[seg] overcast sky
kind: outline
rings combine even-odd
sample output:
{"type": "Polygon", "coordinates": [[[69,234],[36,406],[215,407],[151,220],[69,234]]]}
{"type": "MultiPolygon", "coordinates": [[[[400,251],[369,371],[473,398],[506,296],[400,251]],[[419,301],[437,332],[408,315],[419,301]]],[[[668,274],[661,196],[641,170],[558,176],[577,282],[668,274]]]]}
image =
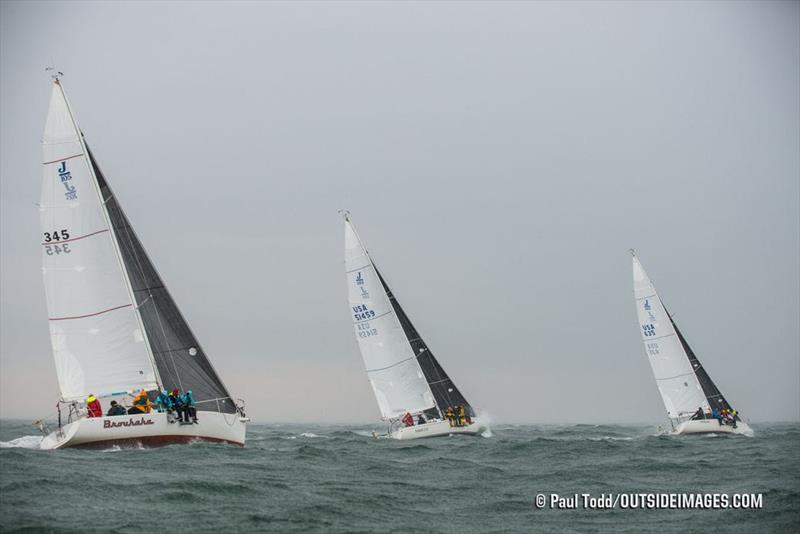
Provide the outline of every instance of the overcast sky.
{"type": "Polygon", "coordinates": [[[32,417],[52,413],[58,391],[48,332],[39,243],[40,143],[51,88],[43,67],[56,65],[84,133],[148,252],[227,386],[259,421],[378,421],[379,415],[352,330],[343,269],[343,226],[336,209],[347,208],[379,267],[428,344],[470,402],[497,422],[666,422],[666,415],[638,334],[628,248],[634,247],[691,346],[729,401],[751,421],[798,420],[800,410],[800,4],[793,2],[342,3],[4,2],[0,6],[0,273],[0,417],[32,417]]]}

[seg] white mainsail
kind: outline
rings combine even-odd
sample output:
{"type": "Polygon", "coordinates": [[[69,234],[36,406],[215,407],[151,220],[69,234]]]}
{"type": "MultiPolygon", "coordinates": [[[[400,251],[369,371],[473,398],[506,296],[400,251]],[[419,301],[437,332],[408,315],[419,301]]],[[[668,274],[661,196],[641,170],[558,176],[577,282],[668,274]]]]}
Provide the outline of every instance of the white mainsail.
{"type": "Polygon", "coordinates": [[[108,395],[143,388],[149,390],[157,388],[157,376],[129,283],[88,156],[86,148],[60,83],[57,79],[53,85],[42,145],[43,176],[40,210],[43,271],[52,344],[62,401],[84,398],[87,394],[108,395]]]}
{"type": "Polygon", "coordinates": [[[362,356],[382,415],[384,419],[394,419],[408,412],[419,412],[435,407],[433,395],[369,255],[359,238],[347,215],[345,219],[345,267],[347,279],[351,316],[362,356]]]}
{"type": "Polygon", "coordinates": [[[709,410],[709,404],[701,385],[665,308],[652,283],[637,257],[633,255],[633,275],[634,289],[641,336],[660,392],[668,414],[671,419],[686,418],[701,408],[705,411],[709,410]]]}

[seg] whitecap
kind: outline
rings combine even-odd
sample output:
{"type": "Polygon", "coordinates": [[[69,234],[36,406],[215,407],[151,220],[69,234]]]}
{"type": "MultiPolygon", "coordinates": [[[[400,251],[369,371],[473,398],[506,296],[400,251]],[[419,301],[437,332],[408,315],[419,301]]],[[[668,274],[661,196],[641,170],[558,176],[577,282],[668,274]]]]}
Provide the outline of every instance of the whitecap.
{"type": "Polygon", "coordinates": [[[0,441],[0,448],[16,448],[39,449],[44,436],[23,436],[7,442],[0,441]]]}

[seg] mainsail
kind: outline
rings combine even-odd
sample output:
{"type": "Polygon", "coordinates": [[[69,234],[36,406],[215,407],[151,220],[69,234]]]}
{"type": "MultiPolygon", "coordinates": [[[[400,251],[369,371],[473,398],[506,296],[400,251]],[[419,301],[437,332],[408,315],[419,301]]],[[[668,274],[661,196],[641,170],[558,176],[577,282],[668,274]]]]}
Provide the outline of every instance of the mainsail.
{"type": "Polygon", "coordinates": [[[200,409],[233,413],[236,407],[157,273],[84,141],[67,101],[60,83],[57,79],[54,84],[43,144],[44,164],[41,210],[44,273],[52,340],[62,399],[73,400],[90,394],[105,395],[140,389],[152,390],[158,387],[191,389],[200,409]]]}
{"type": "Polygon", "coordinates": [[[687,419],[701,407],[703,411],[729,409],[731,408],[702,366],[673,321],[637,257],[633,254],[633,278],[638,317],[645,349],[669,417],[673,419],[687,419]]]}
{"type": "Polygon", "coordinates": [[[440,416],[442,411],[450,406],[463,406],[469,416],[475,416],[472,408],[435,358],[411,322],[375,265],[346,214],[345,219],[345,233],[346,267],[349,297],[356,336],[381,413],[385,419],[394,419],[408,412],[425,412],[429,415],[440,416]]]}

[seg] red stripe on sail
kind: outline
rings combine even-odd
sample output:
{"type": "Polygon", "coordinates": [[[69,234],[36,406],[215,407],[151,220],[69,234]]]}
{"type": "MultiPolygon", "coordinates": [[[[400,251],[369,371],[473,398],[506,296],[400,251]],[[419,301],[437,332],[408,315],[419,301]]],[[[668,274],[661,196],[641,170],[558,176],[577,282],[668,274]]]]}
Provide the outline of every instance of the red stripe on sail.
{"type": "Polygon", "coordinates": [[[132,304],[127,304],[118,306],[97,312],[95,313],[77,316],[72,316],[53,318],[49,318],[50,321],[56,321],[67,320],[78,319],[96,316],[116,310],[132,306],[132,304]]]}
{"type": "Polygon", "coordinates": [[[48,242],[46,242],[40,243],[45,246],[50,245],[57,245],[63,243],[67,243],[75,241],[96,235],[101,233],[108,232],[108,228],[103,230],[97,231],[92,233],[77,237],[63,240],[55,240],[48,242]]]}
{"type": "Polygon", "coordinates": [[[83,153],[71,156],[65,158],[61,158],[56,160],[45,162],[43,162],[43,165],[54,164],[52,163],[57,163],[71,159],[84,156],[81,154],[83,153]]]}

